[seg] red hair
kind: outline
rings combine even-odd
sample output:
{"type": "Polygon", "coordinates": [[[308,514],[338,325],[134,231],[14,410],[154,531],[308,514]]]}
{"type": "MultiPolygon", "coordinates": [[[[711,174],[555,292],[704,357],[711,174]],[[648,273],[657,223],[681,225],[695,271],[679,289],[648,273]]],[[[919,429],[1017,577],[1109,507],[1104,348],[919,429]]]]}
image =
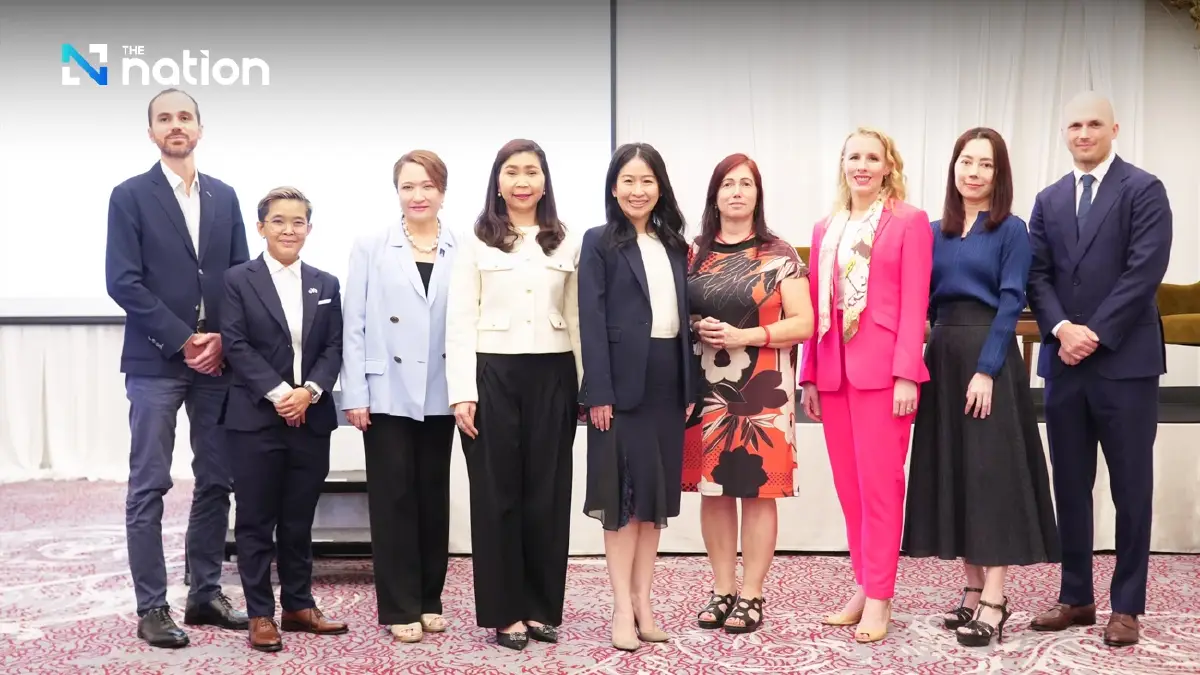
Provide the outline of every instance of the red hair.
{"type": "Polygon", "coordinates": [[[758,248],[779,238],[767,227],[765,218],[764,193],[760,171],[755,161],[743,153],[734,153],[721,160],[714,169],[707,188],[705,205],[701,220],[701,231],[695,240],[697,248],[692,270],[696,270],[711,251],[713,243],[720,231],[720,216],[716,204],[717,194],[726,176],[740,166],[746,166],[752,175],[756,188],[756,199],[752,219],[752,229],[758,248]]]}

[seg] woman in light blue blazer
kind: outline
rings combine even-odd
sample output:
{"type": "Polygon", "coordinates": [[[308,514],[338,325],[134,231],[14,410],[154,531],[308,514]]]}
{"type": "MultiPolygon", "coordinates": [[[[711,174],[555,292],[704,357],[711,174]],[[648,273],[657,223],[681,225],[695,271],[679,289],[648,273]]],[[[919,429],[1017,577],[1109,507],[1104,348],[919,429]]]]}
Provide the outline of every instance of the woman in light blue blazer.
{"type": "Polygon", "coordinates": [[[441,599],[448,563],[450,457],[455,426],[448,400],[445,353],[446,298],[455,247],[453,235],[438,219],[447,184],[447,167],[435,153],[416,149],[398,159],[392,172],[403,216],[382,231],[356,240],[351,256],[344,300],[342,391],[341,406],[351,424],[363,432],[375,579],[379,620],[401,642],[419,642],[425,632],[444,632],[441,599]]]}

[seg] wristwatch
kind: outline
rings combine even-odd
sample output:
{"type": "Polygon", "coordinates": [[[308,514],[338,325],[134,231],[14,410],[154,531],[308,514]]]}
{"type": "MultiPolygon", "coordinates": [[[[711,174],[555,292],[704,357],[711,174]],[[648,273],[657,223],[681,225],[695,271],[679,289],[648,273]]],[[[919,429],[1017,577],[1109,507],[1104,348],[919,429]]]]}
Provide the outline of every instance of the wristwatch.
{"type": "Polygon", "coordinates": [[[307,383],[303,385],[303,388],[309,392],[311,396],[310,404],[316,404],[320,398],[321,394],[311,383],[307,383]]]}

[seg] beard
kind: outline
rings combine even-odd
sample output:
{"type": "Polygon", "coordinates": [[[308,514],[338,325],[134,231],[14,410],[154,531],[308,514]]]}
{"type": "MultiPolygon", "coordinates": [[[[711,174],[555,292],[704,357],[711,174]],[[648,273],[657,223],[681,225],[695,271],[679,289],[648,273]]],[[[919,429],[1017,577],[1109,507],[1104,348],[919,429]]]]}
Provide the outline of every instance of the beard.
{"type": "Polygon", "coordinates": [[[160,148],[161,152],[167,156],[178,159],[186,158],[192,154],[197,144],[197,140],[188,140],[186,144],[182,147],[170,144],[169,139],[164,139],[156,143],[160,148]]]}

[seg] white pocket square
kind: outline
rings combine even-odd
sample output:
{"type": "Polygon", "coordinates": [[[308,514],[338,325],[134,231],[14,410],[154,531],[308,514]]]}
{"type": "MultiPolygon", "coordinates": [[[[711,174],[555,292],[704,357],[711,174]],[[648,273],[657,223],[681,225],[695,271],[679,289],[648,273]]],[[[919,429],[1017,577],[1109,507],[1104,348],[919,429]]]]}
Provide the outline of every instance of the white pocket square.
{"type": "Polygon", "coordinates": [[[327,298],[329,299],[319,300],[317,304],[318,305],[323,305],[327,304],[331,302],[332,298],[327,298]]]}

